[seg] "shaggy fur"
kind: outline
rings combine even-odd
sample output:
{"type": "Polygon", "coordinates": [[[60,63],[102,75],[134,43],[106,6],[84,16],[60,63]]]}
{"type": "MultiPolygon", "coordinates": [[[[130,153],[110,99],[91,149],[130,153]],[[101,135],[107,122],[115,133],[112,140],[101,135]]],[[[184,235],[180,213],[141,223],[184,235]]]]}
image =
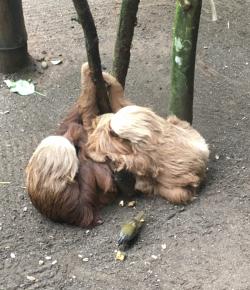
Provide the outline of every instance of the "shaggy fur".
{"type": "MultiPolygon", "coordinates": [[[[91,131],[93,127],[92,122],[96,119],[94,118],[102,113],[97,106],[96,95],[96,89],[95,85],[92,80],[92,74],[88,67],[88,62],[82,65],[81,74],[82,83],[83,91],[78,101],[79,112],[80,112],[84,127],[87,132],[91,131]]],[[[109,73],[103,72],[103,77],[105,81],[107,88],[110,106],[113,113],[130,104],[128,100],[124,98],[124,92],[123,88],[117,80],[111,75],[109,73]]]]}
{"type": "MultiPolygon", "coordinates": [[[[50,136],[44,139],[37,147],[30,160],[26,169],[26,178],[27,190],[31,200],[35,207],[43,214],[53,220],[81,226],[83,227],[97,224],[99,219],[98,216],[98,211],[101,206],[112,201],[115,196],[117,191],[116,186],[113,180],[113,174],[107,163],[97,163],[86,157],[86,144],[88,132],[92,130],[92,121],[100,112],[96,103],[96,95],[95,86],[92,80],[92,75],[87,64],[84,64],[81,71],[83,88],[82,93],[77,102],[61,124],[56,134],[61,136],[50,136]]],[[[108,85],[109,97],[112,110],[115,112],[125,105],[126,101],[123,98],[123,90],[120,84],[112,76],[107,73],[103,73],[104,78],[108,85]]]]}
{"type": "Polygon", "coordinates": [[[186,122],[180,120],[174,116],[170,116],[166,120],[157,115],[151,110],[147,108],[136,106],[127,106],[118,111],[116,114],[108,114],[98,117],[95,129],[89,137],[87,145],[87,153],[94,161],[103,162],[108,159],[112,161],[113,165],[116,170],[127,169],[136,175],[136,189],[145,193],[152,194],[158,194],[174,203],[184,203],[191,200],[205,175],[206,167],[209,155],[208,147],[203,137],[186,122]]]}

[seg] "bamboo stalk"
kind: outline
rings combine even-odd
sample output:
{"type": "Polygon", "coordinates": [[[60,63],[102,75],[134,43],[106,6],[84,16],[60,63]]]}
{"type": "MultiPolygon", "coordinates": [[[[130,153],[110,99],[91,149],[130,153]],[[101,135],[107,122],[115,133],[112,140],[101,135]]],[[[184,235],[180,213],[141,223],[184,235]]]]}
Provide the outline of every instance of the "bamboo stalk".
{"type": "Polygon", "coordinates": [[[173,33],[172,63],[171,78],[171,93],[169,105],[169,114],[174,114],[178,117],[191,123],[192,123],[193,113],[193,101],[194,79],[195,69],[196,47],[198,35],[200,17],[202,2],[202,0],[177,0],[176,6],[176,10],[173,33]]]}

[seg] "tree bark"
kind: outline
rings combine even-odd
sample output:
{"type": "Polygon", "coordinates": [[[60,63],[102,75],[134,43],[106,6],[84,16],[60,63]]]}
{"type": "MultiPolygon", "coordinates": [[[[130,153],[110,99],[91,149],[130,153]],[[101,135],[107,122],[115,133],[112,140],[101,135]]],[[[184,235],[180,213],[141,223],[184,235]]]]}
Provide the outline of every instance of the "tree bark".
{"type": "Polygon", "coordinates": [[[1,0],[0,3],[0,72],[5,73],[10,73],[15,72],[23,67],[29,63],[29,57],[27,49],[27,35],[24,20],[21,0],[1,0]]]}
{"type": "Polygon", "coordinates": [[[176,12],[174,24],[173,35],[172,61],[171,82],[171,93],[169,107],[169,113],[174,114],[178,117],[191,123],[192,123],[193,113],[193,101],[194,79],[195,69],[196,47],[198,35],[200,17],[202,2],[202,0],[177,0],[176,7],[176,12]]]}
{"type": "Polygon", "coordinates": [[[97,101],[98,107],[101,113],[106,113],[111,112],[111,109],[104,80],[102,74],[102,69],[100,56],[99,51],[99,42],[97,33],[93,17],[90,10],[87,0],[73,0],[74,5],[78,15],[79,21],[82,26],[84,32],[87,55],[89,66],[93,73],[93,81],[95,82],[97,94],[97,101]]]}
{"type": "Polygon", "coordinates": [[[141,0],[123,0],[121,6],[119,22],[116,40],[113,61],[113,66],[112,70],[113,74],[123,87],[125,87],[125,82],[130,60],[130,53],[131,45],[134,33],[134,28],[136,24],[136,19],[137,21],[136,15],[138,10],[138,6],[141,0]]]}

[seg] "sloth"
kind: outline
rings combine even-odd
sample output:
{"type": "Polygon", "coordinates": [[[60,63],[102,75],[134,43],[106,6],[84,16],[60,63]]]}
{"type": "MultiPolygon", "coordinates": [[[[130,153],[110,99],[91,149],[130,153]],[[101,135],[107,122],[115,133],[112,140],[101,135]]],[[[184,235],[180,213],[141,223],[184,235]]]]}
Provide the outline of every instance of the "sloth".
{"type": "MultiPolygon", "coordinates": [[[[119,184],[117,189],[117,179],[122,186],[124,182],[122,173],[114,175],[108,162],[98,163],[87,157],[86,152],[86,144],[88,137],[93,127],[94,120],[99,114],[103,113],[98,106],[96,98],[96,89],[93,79],[92,73],[87,63],[82,65],[81,76],[82,91],[79,98],[60,125],[55,135],[49,136],[42,140],[35,150],[28,163],[26,170],[26,181],[27,191],[33,205],[44,215],[54,221],[66,223],[83,227],[94,226],[102,222],[99,216],[99,211],[102,206],[113,201],[118,192],[119,184]]],[[[107,86],[109,101],[112,112],[116,112],[130,103],[124,97],[124,90],[118,81],[108,73],[103,72],[103,77],[107,86]]],[[[128,171],[127,175],[133,187],[134,180],[128,171]]]]}
{"type": "Polygon", "coordinates": [[[159,195],[171,202],[177,204],[190,202],[197,192],[198,188],[205,176],[209,153],[208,146],[203,138],[188,122],[180,120],[175,116],[169,116],[166,120],[154,113],[151,109],[134,105],[130,105],[120,109],[115,113],[109,113],[96,117],[95,127],[88,137],[88,141],[86,145],[86,152],[89,157],[97,162],[111,162],[113,170],[118,171],[125,169],[134,174],[136,179],[135,189],[146,194],[150,194],[159,195]]]}

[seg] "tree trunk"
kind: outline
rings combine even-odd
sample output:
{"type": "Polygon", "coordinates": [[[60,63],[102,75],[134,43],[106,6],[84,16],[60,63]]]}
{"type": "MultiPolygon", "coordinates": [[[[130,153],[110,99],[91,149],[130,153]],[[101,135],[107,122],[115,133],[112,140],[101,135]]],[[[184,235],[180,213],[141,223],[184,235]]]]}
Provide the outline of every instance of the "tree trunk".
{"type": "Polygon", "coordinates": [[[193,100],[194,78],[195,69],[196,47],[198,34],[202,0],[177,0],[176,7],[176,11],[173,34],[172,62],[171,81],[171,92],[169,108],[169,113],[174,114],[178,117],[191,123],[192,123],[193,113],[193,100]]]}
{"type": "Polygon", "coordinates": [[[93,81],[95,82],[97,93],[97,101],[98,107],[101,113],[106,113],[111,112],[111,109],[104,80],[102,75],[102,71],[101,62],[99,51],[99,42],[97,33],[93,17],[90,10],[87,0],[73,0],[74,5],[78,15],[79,21],[81,23],[84,33],[85,39],[85,43],[87,54],[88,61],[90,69],[93,71],[93,81]]]}
{"type": "Polygon", "coordinates": [[[27,35],[24,20],[21,0],[1,0],[0,3],[0,72],[5,73],[10,73],[15,72],[23,67],[29,63],[29,57],[27,49],[27,35]]]}
{"type": "Polygon", "coordinates": [[[136,15],[138,10],[138,6],[141,0],[123,0],[121,7],[119,23],[116,40],[114,53],[113,64],[113,74],[123,87],[125,87],[125,82],[130,60],[130,53],[131,45],[134,33],[134,28],[136,24],[136,19],[137,21],[136,15]]]}

